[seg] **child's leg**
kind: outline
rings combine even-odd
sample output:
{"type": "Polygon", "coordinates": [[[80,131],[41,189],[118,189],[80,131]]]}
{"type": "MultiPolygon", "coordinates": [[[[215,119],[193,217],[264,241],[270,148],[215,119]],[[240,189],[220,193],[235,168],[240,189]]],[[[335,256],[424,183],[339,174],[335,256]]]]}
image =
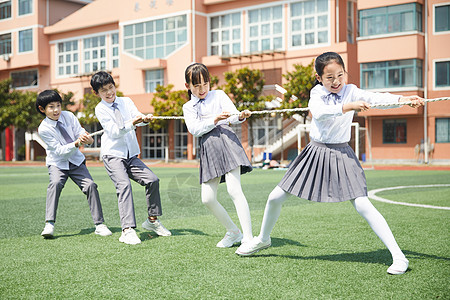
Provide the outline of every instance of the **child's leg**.
{"type": "Polygon", "coordinates": [[[243,233],[243,240],[249,240],[253,238],[251,220],[249,206],[241,187],[240,174],[240,166],[225,175],[227,190],[236,208],[237,213],[239,218],[243,233]]]}
{"type": "Polygon", "coordinates": [[[106,171],[116,187],[116,191],[118,199],[118,206],[122,229],[129,228],[136,228],[136,223],[134,209],[134,204],[132,192],[132,188],[130,180],[128,176],[128,171],[125,159],[120,158],[111,156],[104,156],[103,159],[106,171]]]}
{"type": "Polygon", "coordinates": [[[47,189],[46,208],[46,216],[45,214],[46,221],[56,221],[56,214],[59,200],[62,189],[63,189],[68,178],[68,172],[59,169],[58,167],[50,165],[48,166],[49,174],[49,184],[47,189]]]}
{"type": "Polygon", "coordinates": [[[226,211],[223,207],[217,200],[217,189],[221,178],[215,178],[208,181],[209,182],[202,183],[201,188],[202,202],[212,213],[226,229],[230,232],[238,232],[239,230],[237,226],[233,222],[226,211]]]}
{"type": "Polygon", "coordinates": [[[286,192],[277,185],[270,194],[267,201],[261,227],[261,231],[259,235],[259,239],[264,242],[268,240],[277,220],[279,216],[281,211],[282,203],[287,199],[288,193],[286,192]]]}
{"type": "Polygon", "coordinates": [[[405,257],[398,245],[385,219],[372,204],[367,197],[359,197],[357,198],[351,201],[351,202],[359,214],[365,219],[376,234],[382,241],[386,246],[392,255],[393,259],[405,259],[405,257]]]}
{"type": "Polygon", "coordinates": [[[97,186],[93,180],[85,164],[83,163],[79,166],[74,168],[69,171],[69,175],[74,182],[76,183],[83,193],[87,196],[87,200],[89,205],[92,218],[95,225],[104,223],[102,208],[98,191],[97,186]]]}
{"type": "Polygon", "coordinates": [[[159,185],[159,179],[138,157],[133,157],[128,160],[129,168],[129,177],[143,186],[145,186],[145,190],[148,212],[148,216],[152,217],[161,216],[162,212],[159,185]]]}

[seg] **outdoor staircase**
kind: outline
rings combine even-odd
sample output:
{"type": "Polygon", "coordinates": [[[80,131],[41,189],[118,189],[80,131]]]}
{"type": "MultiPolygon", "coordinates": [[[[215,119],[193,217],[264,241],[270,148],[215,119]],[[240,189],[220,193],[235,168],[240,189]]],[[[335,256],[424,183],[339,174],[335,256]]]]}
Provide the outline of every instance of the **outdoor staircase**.
{"type": "Polygon", "coordinates": [[[298,140],[298,133],[300,129],[303,125],[303,119],[298,115],[294,115],[291,120],[287,120],[291,123],[288,126],[284,127],[282,133],[278,134],[273,140],[266,148],[264,151],[254,157],[254,162],[260,162],[263,160],[264,152],[268,153],[272,153],[274,155],[281,153],[282,149],[286,149],[290,145],[298,140]],[[296,121],[292,121],[293,118],[296,121]]]}

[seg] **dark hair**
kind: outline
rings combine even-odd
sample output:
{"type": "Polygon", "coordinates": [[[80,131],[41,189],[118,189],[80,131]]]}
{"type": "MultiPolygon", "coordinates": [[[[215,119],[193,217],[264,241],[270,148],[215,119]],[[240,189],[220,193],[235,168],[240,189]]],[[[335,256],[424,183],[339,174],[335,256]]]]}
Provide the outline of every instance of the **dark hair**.
{"type": "Polygon", "coordinates": [[[46,114],[42,112],[39,108],[40,107],[44,108],[45,109],[48,104],[52,102],[58,102],[62,104],[62,99],[60,95],[54,90],[46,90],[42,92],[37,96],[36,105],[36,110],[41,114],[45,116],[46,114]]]}
{"type": "Polygon", "coordinates": [[[92,76],[90,83],[91,86],[93,90],[97,93],[98,93],[98,90],[104,86],[111,83],[115,86],[115,83],[113,77],[108,73],[104,71],[100,71],[98,72],[92,76]]]}
{"type": "MultiPolygon", "coordinates": [[[[210,74],[207,68],[204,64],[198,63],[192,63],[186,68],[185,73],[185,80],[187,84],[191,84],[192,82],[192,85],[200,84],[201,83],[201,79],[202,77],[205,82],[210,82],[210,74]]],[[[189,88],[188,92],[189,100],[192,94],[192,93],[189,88]]]]}
{"type": "MultiPolygon", "coordinates": [[[[343,67],[345,73],[345,66],[344,62],[342,58],[338,53],[334,52],[325,52],[317,57],[315,60],[315,70],[317,74],[321,77],[323,75],[324,69],[329,63],[334,62],[335,62],[343,67]]],[[[315,85],[320,84],[322,83],[320,82],[316,79],[315,81],[315,85]]]]}

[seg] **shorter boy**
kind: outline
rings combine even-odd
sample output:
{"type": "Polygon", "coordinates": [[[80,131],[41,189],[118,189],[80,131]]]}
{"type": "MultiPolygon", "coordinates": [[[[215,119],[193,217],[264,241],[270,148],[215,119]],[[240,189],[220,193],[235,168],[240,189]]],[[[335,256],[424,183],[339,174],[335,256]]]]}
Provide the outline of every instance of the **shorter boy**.
{"type": "Polygon", "coordinates": [[[160,236],[170,236],[171,232],[165,228],[157,218],[162,214],[158,177],[137,157],[140,151],[135,131],[137,124],[148,123],[153,115],[146,116],[139,112],[132,100],[127,97],[117,97],[114,80],[110,74],[100,71],[92,76],[90,83],[94,93],[102,99],[95,109],[95,114],[104,130],[101,140],[101,156],[107,172],[115,186],[118,199],[118,206],[122,229],[122,234],[118,241],[132,245],[142,243],[134,229],[136,225],[132,189],[130,178],[145,187],[148,217],[142,225],[144,229],[153,231],[160,236]]]}
{"type": "Polygon", "coordinates": [[[36,107],[37,111],[46,117],[41,123],[38,129],[39,135],[47,145],[46,154],[46,162],[49,172],[50,182],[47,189],[46,208],[46,224],[41,235],[45,238],[52,238],[54,234],[54,223],[56,219],[56,212],[61,192],[69,176],[75,182],[87,197],[93,221],[96,227],[95,234],[106,236],[112,235],[112,233],[104,223],[101,204],[97,187],[92,178],[85,164],[85,158],[78,148],[84,144],[90,144],[94,141],[81,126],[78,120],[72,112],[62,111],[62,100],[59,94],[53,90],[46,90],[37,95],[36,107]]]}

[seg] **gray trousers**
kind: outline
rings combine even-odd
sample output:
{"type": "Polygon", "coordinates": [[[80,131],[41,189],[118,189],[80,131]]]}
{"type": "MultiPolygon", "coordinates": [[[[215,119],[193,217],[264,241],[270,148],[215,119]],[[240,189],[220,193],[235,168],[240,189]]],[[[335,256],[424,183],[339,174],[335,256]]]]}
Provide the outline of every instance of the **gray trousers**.
{"type": "Polygon", "coordinates": [[[61,192],[64,187],[66,182],[69,177],[74,181],[85,195],[87,195],[87,200],[90,208],[92,219],[96,225],[104,222],[102,208],[98,191],[97,186],[94,182],[84,162],[79,167],[69,162],[69,170],[62,170],[55,166],[50,165],[48,168],[50,180],[47,190],[46,207],[46,221],[55,221],[58,204],[61,192]]]}
{"type": "Polygon", "coordinates": [[[136,228],[136,223],[132,190],[131,179],[143,186],[145,186],[145,190],[148,212],[148,216],[161,216],[162,212],[158,177],[136,156],[124,159],[118,157],[103,155],[103,161],[107,172],[115,186],[118,199],[118,206],[122,229],[130,227],[132,228],[136,228]]]}

